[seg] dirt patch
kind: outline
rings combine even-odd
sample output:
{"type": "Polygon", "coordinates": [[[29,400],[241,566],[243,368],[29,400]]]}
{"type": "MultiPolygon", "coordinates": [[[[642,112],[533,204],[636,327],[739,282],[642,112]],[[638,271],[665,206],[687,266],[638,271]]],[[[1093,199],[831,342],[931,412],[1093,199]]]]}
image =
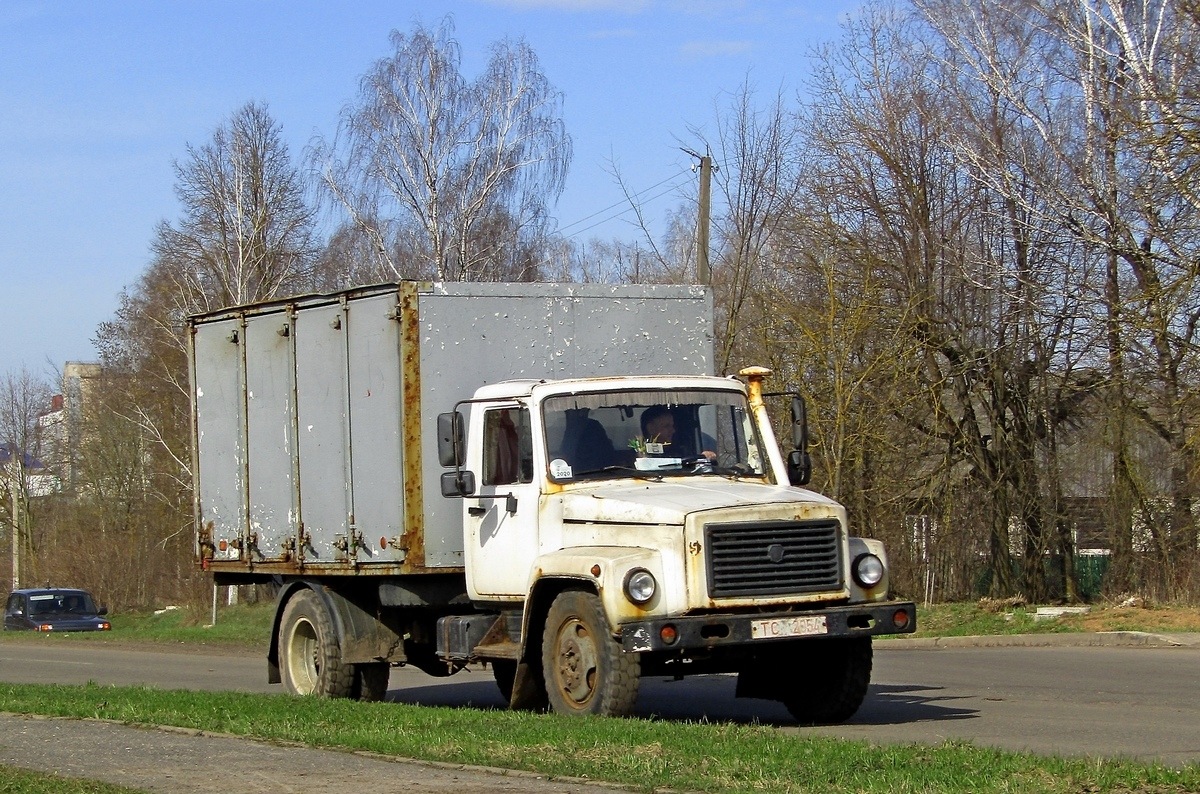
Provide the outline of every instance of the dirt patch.
{"type": "Polygon", "coordinates": [[[1093,606],[1090,612],[1077,618],[1081,628],[1086,631],[1135,631],[1158,632],[1200,632],[1200,607],[1185,607],[1093,606]]]}

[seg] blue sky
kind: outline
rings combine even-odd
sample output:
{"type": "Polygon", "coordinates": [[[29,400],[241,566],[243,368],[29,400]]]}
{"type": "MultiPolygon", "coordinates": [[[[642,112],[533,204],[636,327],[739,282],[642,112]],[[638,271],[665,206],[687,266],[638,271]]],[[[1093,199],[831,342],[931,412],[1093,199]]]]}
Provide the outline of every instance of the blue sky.
{"type": "MultiPolygon", "coordinates": [[[[595,226],[620,209],[595,214],[622,201],[609,169],[615,161],[632,190],[688,184],[688,128],[711,128],[716,107],[747,78],[766,94],[800,88],[808,76],[810,47],[838,36],[838,24],[861,3],[844,0],[348,0],[337,3],[314,0],[3,1],[0,11],[0,377],[24,368],[49,377],[67,360],[93,360],[95,327],[113,315],[121,289],[134,283],[148,262],[155,224],[178,219],[172,162],[186,157],[186,146],[206,143],[216,127],[247,101],[266,102],[297,161],[314,135],[333,136],[341,108],[356,95],[358,79],[376,59],[390,55],[389,32],[419,20],[429,27],[451,13],[469,78],[480,72],[490,43],[506,36],[526,38],[550,81],[565,94],[565,120],[575,152],[564,194],[553,212],[562,228],[581,237],[634,237],[632,227],[620,217],[595,226]]],[[[646,207],[655,220],[680,200],[670,191],[646,207]]]]}

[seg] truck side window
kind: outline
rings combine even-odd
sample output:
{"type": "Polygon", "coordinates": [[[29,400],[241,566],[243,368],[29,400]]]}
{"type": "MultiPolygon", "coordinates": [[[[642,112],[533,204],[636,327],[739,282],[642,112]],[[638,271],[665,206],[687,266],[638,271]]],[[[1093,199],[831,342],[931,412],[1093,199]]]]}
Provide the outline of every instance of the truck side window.
{"type": "Polygon", "coordinates": [[[522,408],[501,408],[487,411],[484,418],[483,485],[501,485],[532,482],[532,440],[528,412],[522,408]]]}

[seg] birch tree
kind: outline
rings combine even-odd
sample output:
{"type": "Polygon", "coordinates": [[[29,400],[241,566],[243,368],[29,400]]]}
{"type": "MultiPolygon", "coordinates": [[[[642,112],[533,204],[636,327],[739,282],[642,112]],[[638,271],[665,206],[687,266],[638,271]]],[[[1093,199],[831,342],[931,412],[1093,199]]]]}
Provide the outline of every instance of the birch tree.
{"type": "Polygon", "coordinates": [[[0,468],[0,526],[6,527],[11,564],[11,583],[14,588],[37,577],[35,550],[35,523],[32,508],[32,497],[37,494],[35,478],[47,478],[47,471],[33,471],[31,463],[43,463],[43,438],[38,426],[38,417],[49,410],[51,405],[51,390],[44,380],[23,368],[19,371],[7,373],[0,378],[0,468]]]}
{"type": "MultiPolygon", "coordinates": [[[[203,144],[187,146],[187,156],[174,164],[181,211],[178,219],[158,224],[152,246],[152,259],[137,281],[122,292],[114,316],[100,325],[95,340],[103,368],[104,398],[89,419],[114,441],[102,454],[92,449],[89,494],[81,494],[81,500],[105,498],[107,503],[81,504],[113,544],[124,543],[129,548],[178,547],[179,532],[188,526],[191,509],[189,401],[185,330],[187,314],[309,291],[314,285],[313,267],[317,251],[314,227],[315,210],[306,199],[308,186],[304,173],[293,163],[279,127],[262,104],[250,103],[235,111],[203,144]],[[127,487],[138,483],[144,491],[132,495],[127,487]]],[[[129,581],[131,589],[147,582],[143,576],[129,581]]]]}
{"type": "Polygon", "coordinates": [[[182,217],[176,222],[159,224],[152,251],[173,279],[181,307],[193,312],[267,299],[305,288],[318,247],[314,231],[315,210],[306,202],[306,181],[291,159],[280,129],[262,104],[248,103],[215,130],[210,141],[197,146],[187,145],[187,159],[175,162],[176,194],[182,207],[182,217]]]}
{"type": "Polygon", "coordinates": [[[461,47],[454,38],[451,18],[446,17],[434,31],[417,24],[411,33],[392,32],[393,55],[376,62],[361,80],[358,97],[343,113],[336,139],[317,143],[313,158],[327,192],[369,240],[381,273],[393,278],[417,276],[439,280],[493,280],[531,277],[530,245],[535,247],[547,229],[547,210],[560,195],[571,156],[571,142],[561,118],[562,94],[548,82],[532,49],[523,41],[505,39],[494,44],[482,75],[472,81],[461,73],[461,47]]]}

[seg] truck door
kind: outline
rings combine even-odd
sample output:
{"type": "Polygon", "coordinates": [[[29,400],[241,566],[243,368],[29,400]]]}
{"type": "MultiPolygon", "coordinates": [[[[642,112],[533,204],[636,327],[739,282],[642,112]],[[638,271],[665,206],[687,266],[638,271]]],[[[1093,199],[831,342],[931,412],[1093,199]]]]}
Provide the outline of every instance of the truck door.
{"type": "Polygon", "coordinates": [[[523,598],[527,586],[531,566],[538,550],[537,523],[538,495],[533,476],[533,450],[529,411],[521,406],[488,407],[483,413],[479,488],[476,495],[465,499],[465,557],[469,592],[474,596],[523,598]]]}

